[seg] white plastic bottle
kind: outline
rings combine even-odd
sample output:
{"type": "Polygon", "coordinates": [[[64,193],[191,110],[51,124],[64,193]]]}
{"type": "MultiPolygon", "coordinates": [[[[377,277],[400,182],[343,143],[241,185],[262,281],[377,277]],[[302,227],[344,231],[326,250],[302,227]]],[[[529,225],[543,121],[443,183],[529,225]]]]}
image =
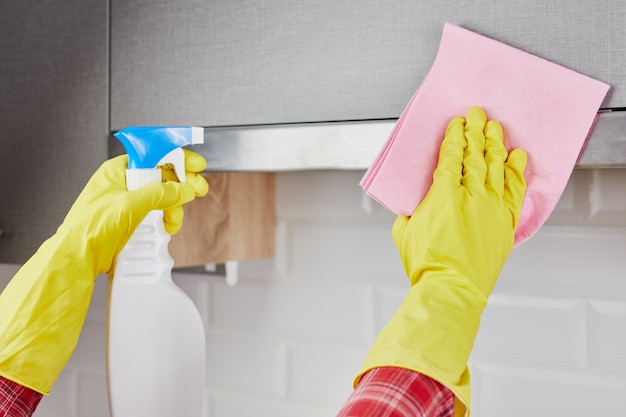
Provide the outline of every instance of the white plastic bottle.
{"type": "MultiPolygon", "coordinates": [[[[108,320],[107,376],[111,417],[200,417],[203,413],[205,382],[205,333],[200,314],[191,299],[172,281],[171,272],[173,261],[167,250],[170,237],[163,227],[163,211],[153,211],[148,214],[117,258],[114,272],[109,291],[108,320]]],[[[137,188],[151,181],[161,181],[160,169],[132,168],[127,171],[127,184],[129,189],[137,188]]],[[[171,157],[176,165],[184,153],[178,147],[172,154],[160,159],[160,164],[171,157]]],[[[144,133],[142,140],[151,140],[152,136],[144,133]]],[[[169,129],[162,127],[154,129],[169,129]]]]}

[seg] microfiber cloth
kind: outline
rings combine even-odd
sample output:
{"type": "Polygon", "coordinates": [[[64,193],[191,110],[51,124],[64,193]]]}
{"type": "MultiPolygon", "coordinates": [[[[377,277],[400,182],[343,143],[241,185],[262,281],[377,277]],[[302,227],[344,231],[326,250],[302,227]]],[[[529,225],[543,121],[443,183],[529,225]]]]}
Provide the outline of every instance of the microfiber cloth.
{"type": "Polygon", "coordinates": [[[435,62],[396,123],[388,140],[360,183],[368,195],[396,214],[410,216],[429,190],[437,163],[439,150],[448,123],[454,116],[463,116],[471,106],[481,106],[489,118],[498,121],[503,125],[506,149],[521,148],[528,153],[528,163],[525,173],[527,189],[515,237],[515,246],[531,237],[547,219],[561,196],[597,117],[598,110],[611,86],[505,44],[446,22],[435,62]]]}

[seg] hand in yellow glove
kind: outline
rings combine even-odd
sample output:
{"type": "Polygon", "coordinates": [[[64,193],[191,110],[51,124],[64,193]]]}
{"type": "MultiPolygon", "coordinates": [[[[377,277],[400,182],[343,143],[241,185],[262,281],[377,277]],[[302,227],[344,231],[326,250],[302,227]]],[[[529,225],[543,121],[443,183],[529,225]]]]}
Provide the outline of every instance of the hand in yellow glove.
{"type": "Polygon", "coordinates": [[[144,217],[152,210],[164,210],[165,229],[172,234],[181,229],[183,214],[182,205],[208,192],[208,184],[198,173],[206,167],[206,161],[198,154],[185,150],[186,183],[178,183],[173,171],[166,166],[163,170],[163,182],[150,184],[133,191],[126,191],[125,176],[128,160],[126,155],[106,161],[91,178],[75,202],[55,234],[41,245],[37,252],[23,265],[0,295],[0,375],[43,394],[47,395],[76,346],[90,301],[95,279],[98,274],[111,271],[115,259],[144,217]]]}
{"type": "Polygon", "coordinates": [[[450,122],[440,149],[439,160],[429,192],[410,217],[399,216],[393,225],[392,234],[412,286],[404,302],[376,340],[355,383],[370,369],[383,366],[392,366],[410,369],[429,376],[451,389],[456,395],[455,416],[469,416],[470,402],[470,381],[467,363],[479,325],[481,313],[514,244],[514,236],[526,188],[524,175],[528,155],[519,148],[508,153],[504,145],[502,128],[497,121],[488,121],[482,108],[472,107],[465,118],[457,117],[450,122]]]}

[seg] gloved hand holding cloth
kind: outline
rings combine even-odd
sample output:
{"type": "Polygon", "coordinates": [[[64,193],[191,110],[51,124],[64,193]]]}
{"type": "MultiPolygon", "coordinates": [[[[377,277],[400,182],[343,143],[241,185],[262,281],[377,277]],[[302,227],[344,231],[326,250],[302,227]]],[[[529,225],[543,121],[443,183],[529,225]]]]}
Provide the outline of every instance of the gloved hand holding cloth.
{"type": "Polygon", "coordinates": [[[470,378],[467,364],[479,326],[481,314],[514,243],[514,236],[526,188],[524,176],[527,154],[521,148],[507,152],[503,142],[503,129],[497,121],[488,121],[482,108],[472,107],[465,118],[456,117],[449,123],[440,150],[438,163],[429,192],[410,217],[399,216],[393,225],[392,234],[411,285],[404,302],[379,335],[355,381],[355,386],[363,374],[374,368],[386,366],[406,368],[426,375],[448,387],[456,395],[455,416],[468,416],[470,408],[470,378]]]}
{"type": "Polygon", "coordinates": [[[106,161],[90,179],[54,235],[44,242],[33,256],[23,265],[0,295],[0,375],[46,396],[75,349],[90,302],[95,279],[99,274],[111,272],[116,258],[145,216],[152,210],[164,210],[165,230],[172,235],[181,228],[183,217],[183,204],[207,193],[208,185],[200,174],[207,162],[197,153],[185,150],[186,183],[177,182],[175,173],[167,166],[163,168],[163,182],[150,184],[133,191],[127,191],[125,177],[128,160],[126,154],[106,161]]]}

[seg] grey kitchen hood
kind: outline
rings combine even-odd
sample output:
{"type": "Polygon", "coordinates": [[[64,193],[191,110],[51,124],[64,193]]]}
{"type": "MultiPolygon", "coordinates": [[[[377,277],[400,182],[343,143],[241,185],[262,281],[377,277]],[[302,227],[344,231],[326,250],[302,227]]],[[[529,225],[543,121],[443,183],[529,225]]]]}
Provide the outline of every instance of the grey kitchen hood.
{"type": "MultiPolygon", "coordinates": [[[[204,156],[208,163],[207,172],[271,172],[330,169],[345,170],[364,170],[368,168],[384,145],[395,124],[396,119],[346,121],[221,127],[204,128],[205,144],[193,145],[192,149],[204,156]]],[[[599,111],[597,122],[577,163],[575,168],[626,168],[626,109],[608,109],[599,111]]],[[[112,136],[109,141],[109,152],[111,156],[123,153],[123,146],[112,136]]]]}

